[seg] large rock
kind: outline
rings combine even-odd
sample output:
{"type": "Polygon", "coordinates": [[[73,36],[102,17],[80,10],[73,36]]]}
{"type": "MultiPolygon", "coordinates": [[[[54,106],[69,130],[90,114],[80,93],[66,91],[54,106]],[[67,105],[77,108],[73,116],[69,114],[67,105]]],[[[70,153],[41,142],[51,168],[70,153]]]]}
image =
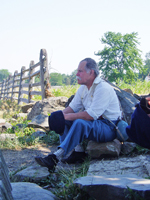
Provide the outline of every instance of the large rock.
{"type": "Polygon", "coordinates": [[[0,119],[0,126],[1,126],[5,125],[6,121],[5,119],[1,118],[0,119]]]}
{"type": "Polygon", "coordinates": [[[37,164],[36,164],[32,166],[30,166],[22,170],[17,172],[12,178],[11,180],[14,182],[21,182],[25,181],[38,183],[38,182],[43,180],[43,181],[48,177],[49,173],[48,169],[46,167],[42,167],[37,164]]]}
{"type": "Polygon", "coordinates": [[[124,176],[122,175],[118,176],[114,175],[110,176],[92,176],[82,177],[74,181],[74,185],[75,183],[79,188],[84,190],[89,193],[90,196],[95,198],[97,200],[116,200],[137,199],[141,199],[150,200],[150,180],[144,179],[140,177],[135,176],[128,174],[130,175],[124,176]],[[138,198],[133,198],[136,196],[138,198]]]}
{"type": "Polygon", "coordinates": [[[129,154],[136,149],[137,144],[136,143],[128,142],[124,142],[121,146],[121,153],[125,155],[129,154]]]}
{"type": "Polygon", "coordinates": [[[65,105],[68,100],[68,98],[66,97],[51,97],[47,99],[45,99],[41,101],[36,102],[32,109],[29,113],[27,117],[28,120],[32,120],[35,116],[42,114],[46,115],[50,114],[55,111],[59,110],[63,110],[65,107],[65,105]]]}
{"type": "Polygon", "coordinates": [[[114,141],[105,143],[100,143],[92,141],[89,141],[86,149],[91,158],[98,158],[103,155],[115,156],[119,156],[121,149],[121,144],[116,138],[114,141]]]}
{"type": "Polygon", "coordinates": [[[0,125],[0,132],[5,132],[7,129],[12,127],[12,125],[10,123],[6,122],[2,125],[0,125]]]}
{"type": "Polygon", "coordinates": [[[125,121],[129,124],[131,123],[131,116],[135,109],[135,105],[140,102],[139,101],[137,98],[136,98],[130,93],[123,90],[111,83],[107,81],[114,89],[117,95],[121,105],[121,108],[123,112],[123,117],[125,121]]]}
{"type": "Polygon", "coordinates": [[[13,139],[17,138],[15,134],[11,134],[4,133],[0,134],[0,141],[5,141],[7,139],[13,140],[13,139]]]}
{"type": "Polygon", "coordinates": [[[30,123],[29,122],[27,126],[29,127],[36,128],[44,129],[44,131],[48,132],[49,131],[48,116],[46,115],[41,114],[36,116],[35,116],[30,123]]]}
{"type": "Polygon", "coordinates": [[[42,188],[36,184],[35,183],[23,182],[19,182],[17,183],[11,183],[12,187],[12,193],[14,200],[58,200],[58,198],[53,194],[49,191],[42,188]]]}
{"type": "Polygon", "coordinates": [[[35,102],[33,103],[29,103],[25,105],[24,105],[21,107],[22,109],[23,114],[24,113],[28,113],[28,110],[34,106],[35,102]]]}

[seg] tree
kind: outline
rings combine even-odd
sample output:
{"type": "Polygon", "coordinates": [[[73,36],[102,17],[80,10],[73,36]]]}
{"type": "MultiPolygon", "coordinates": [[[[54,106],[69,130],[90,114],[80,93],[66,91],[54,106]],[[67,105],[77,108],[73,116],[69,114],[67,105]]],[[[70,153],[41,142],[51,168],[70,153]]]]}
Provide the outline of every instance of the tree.
{"type": "Polygon", "coordinates": [[[70,76],[65,74],[62,74],[62,83],[65,85],[70,85],[70,76]]]}
{"type": "Polygon", "coordinates": [[[5,79],[10,75],[10,72],[6,69],[1,69],[0,72],[0,82],[4,81],[2,80],[5,79]]]}
{"type": "Polygon", "coordinates": [[[52,86],[57,86],[55,85],[60,86],[62,85],[62,75],[59,73],[51,73],[50,76],[50,82],[52,86]]]}
{"type": "Polygon", "coordinates": [[[147,75],[150,75],[150,52],[148,52],[145,57],[146,57],[145,63],[144,67],[146,68],[145,78],[147,75]]]}
{"type": "Polygon", "coordinates": [[[76,73],[77,75],[77,69],[73,71],[70,76],[71,80],[71,85],[73,85],[77,84],[76,73]]]}
{"type": "Polygon", "coordinates": [[[138,34],[134,32],[130,34],[128,34],[122,35],[121,33],[107,32],[106,32],[102,38],[101,41],[105,46],[103,50],[99,51],[94,55],[100,56],[100,60],[98,64],[99,68],[101,71],[103,76],[111,82],[116,82],[119,80],[130,81],[134,80],[137,76],[139,72],[143,71],[143,63],[141,57],[140,50],[136,47],[139,43],[137,39],[138,34]]]}
{"type": "Polygon", "coordinates": [[[143,71],[139,73],[139,78],[143,80],[145,80],[146,76],[150,76],[150,52],[149,52],[145,55],[145,59],[146,58],[144,62],[143,71]]]}

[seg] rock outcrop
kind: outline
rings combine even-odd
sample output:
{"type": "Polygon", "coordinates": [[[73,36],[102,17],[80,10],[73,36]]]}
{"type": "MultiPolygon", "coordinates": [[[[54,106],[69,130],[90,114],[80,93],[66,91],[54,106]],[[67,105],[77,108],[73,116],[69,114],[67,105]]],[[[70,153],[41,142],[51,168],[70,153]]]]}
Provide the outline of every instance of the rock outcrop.
{"type": "Polygon", "coordinates": [[[28,114],[27,119],[30,120],[31,120],[38,115],[42,114],[47,115],[48,115],[55,111],[59,110],[63,110],[65,107],[65,105],[68,100],[68,98],[66,97],[50,97],[50,98],[42,100],[43,101],[39,101],[34,104],[31,111],[28,114]]]}

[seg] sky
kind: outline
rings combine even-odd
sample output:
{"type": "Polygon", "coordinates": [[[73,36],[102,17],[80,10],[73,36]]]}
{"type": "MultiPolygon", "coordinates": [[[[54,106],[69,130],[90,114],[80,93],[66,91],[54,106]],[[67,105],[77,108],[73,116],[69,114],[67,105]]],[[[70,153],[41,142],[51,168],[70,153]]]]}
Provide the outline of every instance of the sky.
{"type": "Polygon", "coordinates": [[[138,40],[141,44],[137,47],[142,51],[141,55],[144,60],[146,53],[150,52],[150,10],[149,12],[150,4],[150,0],[125,0],[127,1],[119,0],[0,0],[0,69],[6,69],[13,74],[17,69],[19,73],[23,65],[28,69],[32,59],[35,63],[39,62],[40,50],[42,49],[46,49],[48,57],[48,65],[50,73],[55,72],[69,75],[77,68],[80,61],[87,57],[95,59],[97,63],[100,58],[94,54],[105,47],[101,44],[101,39],[106,32],[110,31],[123,34],[138,32],[138,40]]]}

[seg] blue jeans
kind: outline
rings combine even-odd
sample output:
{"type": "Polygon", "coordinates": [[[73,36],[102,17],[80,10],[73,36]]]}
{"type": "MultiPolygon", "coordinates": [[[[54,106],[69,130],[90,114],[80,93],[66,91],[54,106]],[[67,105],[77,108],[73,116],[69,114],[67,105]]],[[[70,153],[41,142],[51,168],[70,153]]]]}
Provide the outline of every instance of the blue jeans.
{"type": "MultiPolygon", "coordinates": [[[[60,135],[60,144],[58,148],[60,148],[64,149],[64,156],[65,156],[79,144],[84,140],[86,139],[91,140],[102,143],[111,141],[115,139],[116,137],[116,132],[113,125],[106,119],[97,120],[91,121],[87,121],[82,119],[78,119],[74,121],[65,121],[65,128],[64,133],[61,137],[60,135]]],[[[113,123],[116,123],[118,121],[113,121],[113,123]]]]}

